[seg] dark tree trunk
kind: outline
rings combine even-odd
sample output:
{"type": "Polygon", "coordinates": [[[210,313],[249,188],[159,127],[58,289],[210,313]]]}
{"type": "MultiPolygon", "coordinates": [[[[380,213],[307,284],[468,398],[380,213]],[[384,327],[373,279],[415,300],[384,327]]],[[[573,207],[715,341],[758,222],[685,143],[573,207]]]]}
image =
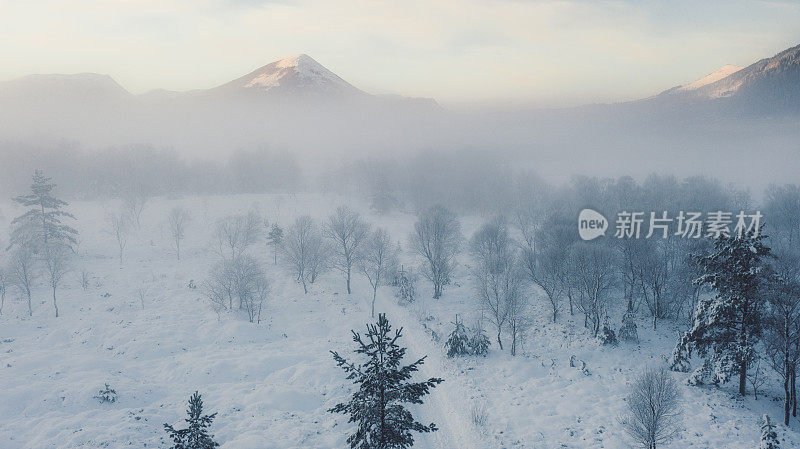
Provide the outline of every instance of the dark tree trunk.
{"type": "Polygon", "coordinates": [[[59,311],[57,306],[56,297],[56,289],[54,286],[53,291],[53,303],[55,311],[55,317],[59,317],[59,311]]]}
{"type": "Polygon", "coordinates": [[[784,361],[785,365],[784,388],[785,397],[784,406],[784,424],[788,426],[789,425],[790,415],[791,396],[790,385],[791,369],[789,365],[788,354],[785,355],[784,361]]]}
{"type": "Polygon", "coordinates": [[[503,350],[503,346],[501,338],[501,327],[498,326],[497,339],[497,340],[500,350],[503,350]]]}
{"type": "Polygon", "coordinates": [[[739,387],[739,394],[744,397],[746,394],[747,367],[747,363],[745,361],[741,361],[740,364],[739,387]]]}
{"type": "Polygon", "coordinates": [[[797,417],[797,406],[796,383],[796,366],[792,366],[791,371],[792,371],[791,378],[791,388],[792,410],[792,416],[797,417]]]}

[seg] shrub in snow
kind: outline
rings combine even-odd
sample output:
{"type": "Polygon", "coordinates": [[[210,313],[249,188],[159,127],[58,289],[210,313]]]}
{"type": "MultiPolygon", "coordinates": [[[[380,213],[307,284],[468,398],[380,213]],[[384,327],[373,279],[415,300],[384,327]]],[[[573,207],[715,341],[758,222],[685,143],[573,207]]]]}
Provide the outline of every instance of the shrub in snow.
{"type": "Polygon", "coordinates": [[[208,429],[216,415],[216,413],[209,415],[203,415],[203,406],[201,395],[196,391],[190,398],[187,413],[190,416],[185,420],[188,425],[185,429],[176,429],[172,426],[168,424],[164,424],[165,430],[174,444],[170,449],[212,449],[220,446],[213,439],[213,435],[208,434],[208,429]]]}
{"type": "Polygon", "coordinates": [[[768,415],[764,413],[763,418],[763,422],[761,428],[761,437],[760,442],[759,449],[775,449],[779,448],[779,441],[777,437],[777,433],[775,431],[775,427],[772,423],[768,415]]]}
{"type": "Polygon", "coordinates": [[[395,287],[395,296],[399,299],[409,303],[413,302],[416,296],[415,281],[416,279],[414,275],[410,270],[408,272],[402,267],[396,272],[396,277],[393,283],[395,287]]]}
{"type": "Polygon", "coordinates": [[[585,361],[581,360],[581,365],[580,369],[583,374],[590,377],[591,373],[588,369],[587,365],[585,361]]]}
{"type": "Polygon", "coordinates": [[[478,427],[484,427],[488,420],[488,415],[487,404],[485,400],[475,400],[471,405],[470,410],[470,414],[471,420],[474,425],[478,427]]]}
{"type": "Polygon", "coordinates": [[[618,338],[623,341],[630,342],[639,342],[637,326],[635,318],[634,313],[630,312],[626,312],[623,316],[622,320],[622,324],[618,332],[618,338]]]}
{"type": "Polygon", "coordinates": [[[704,360],[703,364],[692,372],[690,376],[687,380],[687,384],[694,386],[704,385],[710,383],[717,384],[716,376],[715,376],[713,368],[711,364],[708,360],[704,360]]]}
{"type": "Polygon", "coordinates": [[[598,338],[602,345],[614,345],[614,346],[618,344],[617,338],[615,332],[610,327],[607,322],[606,322],[598,334],[598,338]]]}
{"type": "Polygon", "coordinates": [[[79,280],[81,287],[83,291],[87,291],[90,285],[90,273],[84,269],[84,270],[81,271],[79,280]]]}
{"type": "Polygon", "coordinates": [[[470,354],[469,342],[469,338],[463,323],[458,320],[458,316],[456,316],[453,330],[445,343],[445,347],[448,357],[465,356],[470,354]]]}
{"type": "Polygon", "coordinates": [[[384,313],[380,314],[377,323],[367,325],[367,333],[364,339],[359,333],[352,331],[353,339],[359,347],[353,351],[367,358],[363,365],[351,363],[335,352],[331,351],[336,362],[358,388],[348,402],[338,404],[328,412],[348,414],[350,422],[356,423],[357,429],[347,440],[351,449],[402,449],[412,447],[414,440],[411,432],[430,432],[438,430],[435,424],[424,425],[416,421],[403,404],[423,404],[422,397],[444,380],[437,378],[431,378],[419,383],[410,382],[412,376],[424,362],[424,357],[408,365],[401,365],[406,349],[398,345],[402,329],[393,332],[384,313]]]}
{"type": "Polygon", "coordinates": [[[676,372],[689,372],[690,368],[690,364],[688,359],[690,355],[689,351],[690,351],[689,343],[686,335],[684,334],[678,341],[674,349],[673,350],[669,360],[669,369],[676,372]]]}
{"type": "Polygon", "coordinates": [[[680,415],[680,397],[677,385],[665,368],[649,369],[637,377],[626,400],[627,404],[627,412],[620,422],[624,430],[635,442],[648,449],[655,449],[656,445],[666,443],[678,434],[681,419],[680,415]]]}
{"type": "Polygon", "coordinates": [[[484,332],[483,328],[480,326],[476,326],[470,339],[468,344],[471,351],[473,355],[480,356],[486,356],[488,353],[488,349],[490,345],[490,341],[484,332]]]}
{"type": "Polygon", "coordinates": [[[102,403],[112,403],[116,402],[117,398],[117,394],[115,390],[110,387],[106,382],[103,389],[99,390],[97,395],[93,397],[98,400],[102,403]]]}

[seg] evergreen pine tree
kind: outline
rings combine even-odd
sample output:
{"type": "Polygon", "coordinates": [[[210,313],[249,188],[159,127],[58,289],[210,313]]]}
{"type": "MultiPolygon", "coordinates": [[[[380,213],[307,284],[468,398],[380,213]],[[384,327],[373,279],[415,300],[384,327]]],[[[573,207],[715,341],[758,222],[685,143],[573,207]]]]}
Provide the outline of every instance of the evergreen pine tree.
{"type": "Polygon", "coordinates": [[[277,264],[277,254],[283,240],[283,229],[275,223],[273,223],[268,234],[268,242],[273,248],[274,264],[278,265],[277,264]]]}
{"type": "Polygon", "coordinates": [[[213,435],[209,435],[208,429],[216,415],[216,413],[209,415],[203,415],[203,406],[201,395],[196,391],[191,397],[189,401],[189,408],[186,413],[190,416],[185,420],[188,424],[188,428],[177,430],[168,424],[164,424],[165,430],[174,443],[171,449],[212,449],[220,446],[213,439],[213,435]]]}
{"type": "Polygon", "coordinates": [[[458,320],[458,316],[456,316],[454,324],[455,327],[445,344],[445,348],[447,352],[448,357],[462,356],[469,355],[470,351],[469,344],[469,338],[463,323],[458,320]]]}
{"type": "Polygon", "coordinates": [[[686,334],[682,334],[674,348],[668,362],[669,364],[669,370],[677,372],[688,372],[690,368],[689,358],[690,354],[689,352],[690,348],[688,344],[688,338],[686,334]]]}
{"type": "Polygon", "coordinates": [[[716,379],[725,382],[735,375],[739,375],[739,394],[744,395],[746,391],[747,367],[753,356],[753,349],[761,334],[763,305],[762,288],[769,274],[765,261],[771,255],[770,250],[763,242],[765,235],[760,234],[754,237],[748,234],[738,237],[721,236],[714,242],[714,250],[708,255],[697,259],[703,275],[694,282],[698,284],[709,284],[715,292],[714,297],[706,297],[700,300],[695,311],[692,327],[687,334],[688,341],[701,356],[709,358],[713,361],[716,379]]]}
{"type": "Polygon", "coordinates": [[[397,345],[402,333],[402,328],[393,333],[385,314],[380,314],[377,324],[368,324],[366,338],[352,330],[353,340],[359,347],[353,352],[366,356],[367,360],[364,365],[357,365],[349,362],[331,350],[334,359],[358,388],[347,403],[339,403],[328,412],[349,414],[349,422],[357,424],[357,430],[346,439],[352,449],[404,449],[412,446],[414,441],[411,432],[430,432],[438,430],[434,424],[424,425],[416,421],[403,404],[423,404],[422,397],[444,380],[437,378],[431,378],[426,381],[415,383],[409,380],[424,362],[424,357],[409,365],[401,366],[406,349],[397,345]]]}
{"type": "Polygon", "coordinates": [[[12,221],[11,246],[22,246],[31,245],[33,249],[38,249],[49,242],[61,244],[71,247],[77,243],[76,237],[78,233],[75,229],[61,222],[62,217],[76,218],[61,208],[69,204],[53,196],[52,191],[56,185],[50,182],[51,178],[45,177],[42,171],[37,169],[32,177],[31,193],[13,198],[16,203],[29,208],[25,213],[12,221]]]}
{"type": "Polygon", "coordinates": [[[603,346],[608,345],[617,346],[618,342],[616,334],[613,330],[609,325],[607,319],[604,324],[598,335],[598,338],[603,346]]]}
{"type": "Polygon", "coordinates": [[[618,334],[619,339],[624,341],[637,343],[639,341],[638,336],[638,330],[636,322],[634,313],[629,311],[624,314],[622,319],[622,323],[620,328],[618,334]]]}
{"type": "Polygon", "coordinates": [[[718,379],[715,374],[711,362],[706,358],[700,366],[692,372],[687,380],[687,384],[694,386],[704,385],[710,383],[716,385],[719,383],[718,379]]]}
{"type": "Polygon", "coordinates": [[[767,414],[763,414],[763,423],[761,427],[761,437],[760,442],[759,449],[779,449],[779,442],[775,428],[767,414]]]}
{"type": "Polygon", "coordinates": [[[477,325],[473,332],[469,342],[469,346],[472,353],[477,356],[483,356],[485,357],[488,353],[488,349],[490,345],[490,341],[484,332],[483,328],[477,325]]]}
{"type": "Polygon", "coordinates": [[[407,272],[402,265],[400,269],[396,274],[395,279],[393,283],[396,288],[395,297],[409,303],[413,302],[416,296],[415,283],[415,276],[409,271],[407,272]]]}

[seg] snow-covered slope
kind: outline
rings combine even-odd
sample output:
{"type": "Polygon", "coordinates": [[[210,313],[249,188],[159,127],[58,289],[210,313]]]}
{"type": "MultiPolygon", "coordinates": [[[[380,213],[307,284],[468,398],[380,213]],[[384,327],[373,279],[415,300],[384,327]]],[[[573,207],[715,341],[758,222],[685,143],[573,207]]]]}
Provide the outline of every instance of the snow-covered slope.
{"type": "Polygon", "coordinates": [[[762,59],[744,68],[728,65],[692,83],[667,90],[659,97],[679,97],[704,100],[713,100],[731,97],[732,102],[724,103],[726,107],[734,107],[741,110],[772,113],[780,109],[798,110],[800,106],[800,45],[782,51],[773,57],[762,59]]]}
{"type": "MultiPolygon", "coordinates": [[[[271,250],[261,242],[251,252],[267,266],[272,291],[259,323],[249,323],[242,313],[215,314],[199,288],[216,259],[210,240],[214,222],[219,217],[252,209],[284,225],[306,212],[321,220],[342,202],[358,207],[350,198],[311,195],[244,195],[152,200],[142,213],[142,229],[130,236],[122,265],[104,217],[119,204],[75,201],[69,208],[78,218],[81,241],[75,268],[58,291],[61,316],[55,319],[48,289],[42,285],[34,291],[34,314],[31,318],[19,293],[9,290],[0,322],[0,449],[167,448],[162,423],[183,426],[188,395],[199,389],[208,412],[219,412],[210,429],[223,449],[342,449],[352,427],[344,416],[330,414],[326,410],[345,399],[353,387],[331,360],[329,349],[353,357],[350,329],[361,331],[369,320],[370,286],[359,276],[354,279],[352,296],[344,293],[344,281],[335,271],[323,276],[306,296],[285,272],[272,264],[271,250]],[[167,211],[179,204],[187,208],[192,216],[180,262],[176,261],[165,225],[167,211]],[[119,393],[118,402],[104,405],[93,398],[106,382],[119,393]],[[84,269],[92,281],[84,292],[78,280],[84,269]]],[[[386,313],[394,327],[403,327],[409,359],[429,355],[419,377],[438,376],[446,380],[413,411],[422,422],[435,422],[440,431],[417,437],[414,449],[625,448],[627,443],[618,423],[629,383],[643,367],[662,364],[674,341],[676,330],[664,322],[656,333],[642,319],[639,343],[603,348],[585,332],[579,315],[551,324],[544,300],[533,291],[535,323],[525,337],[517,358],[492,346],[488,358],[447,359],[441,346],[457,313],[469,326],[480,318],[465,264],[461,264],[441,300],[430,300],[431,285],[418,283],[419,298],[414,304],[397,304],[389,287],[379,289],[377,311],[386,313]],[[483,425],[473,424],[471,408],[484,405],[487,419],[483,425]],[[569,365],[570,356],[587,362],[588,375],[569,365]]],[[[687,387],[683,382],[687,375],[675,373],[683,394],[684,414],[681,436],[665,448],[756,448],[761,414],[780,416],[779,385],[774,380],[756,400],[737,398],[733,387],[687,387]]],[[[369,222],[386,228],[393,238],[403,242],[415,219],[411,214],[373,215],[360,206],[369,222]]],[[[783,447],[800,447],[796,419],[791,430],[779,429],[783,447]]],[[[477,216],[463,219],[464,231],[469,236],[482,221],[477,216]]],[[[19,210],[3,204],[3,227],[19,210]]],[[[408,267],[414,260],[405,252],[402,260],[408,267]]]]}
{"type": "Polygon", "coordinates": [[[678,88],[679,91],[693,91],[726,77],[742,69],[743,67],[732,65],[725,65],[719,69],[693,82],[683,85],[678,88]]]}

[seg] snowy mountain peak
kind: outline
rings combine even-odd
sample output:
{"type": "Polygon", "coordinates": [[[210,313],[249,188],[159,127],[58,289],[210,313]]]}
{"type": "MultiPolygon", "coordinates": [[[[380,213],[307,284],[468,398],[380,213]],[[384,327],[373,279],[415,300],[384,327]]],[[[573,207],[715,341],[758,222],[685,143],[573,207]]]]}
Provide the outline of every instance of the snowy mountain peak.
{"type": "Polygon", "coordinates": [[[297,68],[303,66],[315,65],[324,69],[324,67],[309,56],[301,53],[301,54],[292,55],[275,62],[276,66],[280,68],[289,68],[293,67],[297,68]]]}
{"type": "Polygon", "coordinates": [[[271,63],[221,87],[231,89],[264,92],[282,92],[320,94],[338,94],[350,92],[361,92],[306,54],[296,54],[271,63]]]}
{"type": "Polygon", "coordinates": [[[690,91],[698,89],[702,87],[720,80],[742,69],[744,67],[729,64],[724,66],[717,70],[695,81],[679,87],[678,90],[683,91],[690,91]]]}

